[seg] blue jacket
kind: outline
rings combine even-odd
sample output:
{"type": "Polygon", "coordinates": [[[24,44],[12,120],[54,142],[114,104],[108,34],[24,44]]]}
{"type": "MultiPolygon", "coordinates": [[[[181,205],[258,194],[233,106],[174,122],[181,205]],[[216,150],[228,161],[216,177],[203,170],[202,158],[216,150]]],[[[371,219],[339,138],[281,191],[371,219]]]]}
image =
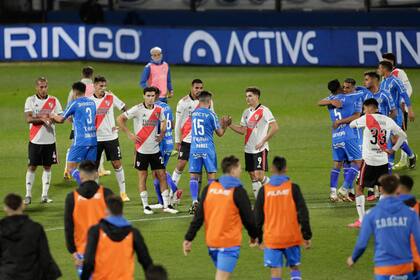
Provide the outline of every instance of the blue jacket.
{"type": "Polygon", "coordinates": [[[412,262],[412,257],[410,243],[410,235],[413,233],[417,248],[420,248],[420,223],[417,214],[408,207],[398,198],[394,196],[386,197],[379,201],[377,205],[366,214],[362,223],[361,230],[352,257],[355,263],[361,256],[365,250],[372,233],[374,236],[374,261],[376,267],[387,266],[391,266],[408,263],[412,262]]]}
{"type": "MultiPolygon", "coordinates": [[[[165,62],[162,60],[159,62],[150,61],[145,67],[142,73],[140,82],[140,86],[143,88],[147,87],[148,86],[147,82],[149,78],[150,74],[150,64],[154,64],[159,65],[165,62]]],[[[168,91],[172,91],[173,89],[171,81],[171,77],[169,65],[168,66],[167,81],[167,85],[168,91]]]]}

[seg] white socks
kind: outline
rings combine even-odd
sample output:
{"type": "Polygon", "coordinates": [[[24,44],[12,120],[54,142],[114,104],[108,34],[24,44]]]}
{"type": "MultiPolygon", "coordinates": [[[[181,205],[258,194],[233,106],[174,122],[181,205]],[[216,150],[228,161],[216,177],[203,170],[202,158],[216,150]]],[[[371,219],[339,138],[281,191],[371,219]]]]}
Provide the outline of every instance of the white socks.
{"type": "Polygon", "coordinates": [[[357,196],[355,200],[356,204],[356,208],[358,213],[360,222],[362,222],[363,218],[365,214],[365,196],[363,195],[359,196],[357,196]]]}
{"type": "Polygon", "coordinates": [[[68,158],[70,150],[70,148],[68,148],[66,152],[65,163],[65,170],[64,171],[66,172],[68,168],[67,169],[68,163],[68,158]]]}
{"type": "Polygon", "coordinates": [[[123,167],[118,168],[120,169],[115,169],[115,175],[117,180],[118,186],[119,184],[120,193],[125,193],[126,191],[125,176],[124,172],[123,167]]]}
{"type": "Polygon", "coordinates": [[[51,176],[51,170],[48,171],[44,170],[42,176],[42,196],[48,196],[48,191],[50,186],[51,176]]]}
{"type": "Polygon", "coordinates": [[[26,177],[26,196],[32,197],[32,193],[31,192],[35,177],[35,172],[30,172],[32,171],[27,170],[26,177]]]}
{"type": "Polygon", "coordinates": [[[143,205],[143,208],[147,206],[149,206],[148,201],[148,193],[147,191],[143,191],[140,193],[140,197],[143,205]]]}
{"type": "Polygon", "coordinates": [[[264,177],[261,183],[263,184],[261,185],[265,185],[269,183],[270,182],[270,178],[266,176],[264,176],[264,177]]]}
{"type": "Polygon", "coordinates": [[[178,184],[181,178],[182,172],[181,172],[176,169],[174,171],[173,170],[172,179],[176,186],[178,186],[178,184]]]}
{"type": "Polygon", "coordinates": [[[100,159],[100,163],[98,169],[99,172],[106,170],[104,168],[105,155],[104,152],[103,152],[100,159]]]}
{"type": "Polygon", "coordinates": [[[162,197],[163,201],[163,208],[167,208],[169,204],[169,192],[167,188],[165,191],[161,192],[162,197]]]}
{"type": "Polygon", "coordinates": [[[262,186],[261,182],[259,181],[252,181],[252,188],[254,195],[255,198],[257,198],[258,193],[260,189],[262,186]]]}

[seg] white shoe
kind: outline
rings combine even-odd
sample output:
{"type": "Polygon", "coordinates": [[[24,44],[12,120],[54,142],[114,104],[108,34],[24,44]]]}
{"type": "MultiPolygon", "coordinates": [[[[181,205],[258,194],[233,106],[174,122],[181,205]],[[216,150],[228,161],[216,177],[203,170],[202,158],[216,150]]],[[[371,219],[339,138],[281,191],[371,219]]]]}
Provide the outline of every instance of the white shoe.
{"type": "Polygon", "coordinates": [[[51,199],[47,197],[49,196],[42,196],[41,199],[41,203],[51,203],[54,201],[51,199]]]}
{"type": "Polygon", "coordinates": [[[335,191],[331,191],[330,194],[329,198],[331,202],[336,202],[338,201],[338,197],[336,192],[335,191]]]}
{"type": "Polygon", "coordinates": [[[148,206],[152,209],[162,209],[163,207],[163,205],[158,203],[159,204],[154,204],[148,206]]]}
{"type": "Polygon", "coordinates": [[[149,215],[154,214],[154,213],[151,208],[150,206],[145,206],[143,210],[144,214],[149,215]]]}
{"type": "Polygon", "coordinates": [[[338,198],[342,201],[352,201],[349,196],[348,194],[348,190],[343,187],[340,187],[338,191],[338,198]]]}
{"type": "Polygon", "coordinates": [[[166,208],[163,208],[163,212],[164,212],[172,214],[177,214],[179,211],[175,209],[170,205],[166,208]]]}

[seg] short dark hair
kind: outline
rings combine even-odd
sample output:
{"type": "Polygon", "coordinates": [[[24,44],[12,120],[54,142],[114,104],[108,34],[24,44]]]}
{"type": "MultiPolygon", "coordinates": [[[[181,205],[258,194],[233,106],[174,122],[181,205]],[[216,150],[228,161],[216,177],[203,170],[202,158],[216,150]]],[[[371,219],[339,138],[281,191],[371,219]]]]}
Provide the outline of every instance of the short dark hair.
{"type": "Polygon", "coordinates": [[[94,83],[103,82],[107,82],[106,78],[103,76],[95,76],[94,81],[94,83]]]}
{"type": "Polygon", "coordinates": [[[155,87],[151,86],[149,87],[145,87],[143,90],[143,94],[145,94],[147,92],[155,92],[153,93],[158,94],[158,89],[155,87]]]}
{"type": "Polygon", "coordinates": [[[205,101],[207,99],[211,99],[212,97],[212,93],[208,91],[202,91],[201,93],[200,91],[199,97],[198,97],[200,101],[205,101]]]}
{"type": "Polygon", "coordinates": [[[287,166],[287,162],[285,158],[280,156],[275,156],[273,160],[272,164],[275,168],[276,170],[280,172],[280,171],[284,171],[287,166]]]}
{"type": "Polygon", "coordinates": [[[407,190],[411,191],[414,185],[414,181],[413,181],[412,177],[411,177],[407,175],[401,175],[400,178],[400,185],[403,185],[407,190]]]}
{"type": "Polygon", "coordinates": [[[379,106],[379,104],[377,100],[373,98],[368,98],[370,99],[365,100],[363,104],[365,106],[374,106],[376,108],[380,107],[379,106]]]}
{"type": "Polygon", "coordinates": [[[21,207],[22,203],[22,198],[20,195],[12,193],[11,193],[7,195],[6,196],[4,199],[4,204],[9,208],[15,211],[20,207],[21,207]]]}
{"type": "Polygon", "coordinates": [[[368,76],[372,78],[374,78],[378,80],[380,80],[380,75],[375,71],[366,71],[365,73],[364,71],[364,76],[368,76]]]}
{"type": "Polygon", "coordinates": [[[146,280],[167,280],[168,278],[168,274],[164,267],[160,265],[152,265],[147,269],[146,274],[146,280]]]}
{"type": "Polygon", "coordinates": [[[115,216],[119,216],[123,214],[123,203],[121,197],[115,195],[111,195],[111,196],[107,198],[106,203],[108,209],[111,214],[115,216]]]}
{"type": "Polygon", "coordinates": [[[72,88],[73,90],[77,90],[79,93],[84,95],[84,94],[86,90],[86,85],[83,83],[79,81],[80,82],[77,82],[73,83],[72,88]]]}
{"type": "Polygon", "coordinates": [[[328,89],[331,93],[335,94],[336,93],[340,90],[341,86],[341,85],[338,79],[335,79],[328,82],[328,89]]]}
{"type": "Polygon", "coordinates": [[[159,95],[161,91],[160,90],[158,87],[152,86],[150,87],[154,88],[156,95],[159,95]]]}
{"type": "Polygon", "coordinates": [[[237,167],[238,166],[240,162],[238,158],[233,155],[223,158],[222,163],[221,161],[222,171],[225,174],[230,173],[233,167],[237,167]]]}
{"type": "Polygon", "coordinates": [[[250,92],[254,94],[254,95],[258,95],[259,98],[261,96],[261,92],[259,88],[257,87],[248,87],[245,89],[245,93],[248,92],[250,92]]]}
{"type": "Polygon", "coordinates": [[[200,79],[193,79],[191,85],[198,84],[203,84],[203,81],[200,79]]]}
{"type": "Polygon", "coordinates": [[[383,190],[385,194],[394,194],[396,191],[398,187],[400,182],[397,176],[393,175],[384,175],[379,178],[379,183],[383,190]]]}
{"type": "Polygon", "coordinates": [[[393,67],[392,63],[388,61],[380,61],[379,64],[380,65],[384,68],[389,71],[392,71],[393,67]]]}
{"type": "Polygon", "coordinates": [[[85,160],[81,162],[79,166],[79,170],[88,173],[92,173],[97,172],[97,166],[95,162],[89,160],[85,160]]]}
{"type": "Polygon", "coordinates": [[[349,83],[353,85],[354,87],[356,84],[356,80],[352,78],[346,78],[344,81],[344,83],[349,83]]]}
{"type": "Polygon", "coordinates": [[[90,66],[85,66],[87,67],[82,68],[82,76],[85,78],[89,78],[93,75],[94,69],[94,68],[90,66]]]}
{"type": "Polygon", "coordinates": [[[392,53],[384,53],[383,55],[382,53],[382,58],[385,59],[391,60],[394,66],[396,63],[396,56],[392,53]]]}

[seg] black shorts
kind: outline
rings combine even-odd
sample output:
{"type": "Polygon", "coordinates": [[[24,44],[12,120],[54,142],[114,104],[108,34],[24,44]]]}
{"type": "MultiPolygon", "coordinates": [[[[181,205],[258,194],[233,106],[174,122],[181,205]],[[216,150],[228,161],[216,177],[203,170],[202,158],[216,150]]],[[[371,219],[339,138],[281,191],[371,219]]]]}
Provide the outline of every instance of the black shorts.
{"type": "Polygon", "coordinates": [[[155,154],[144,154],[136,152],[136,156],[134,166],[137,170],[143,171],[147,170],[149,165],[150,165],[152,171],[153,170],[165,169],[164,162],[164,160],[161,153],[159,152],[155,154]]]}
{"type": "Polygon", "coordinates": [[[388,165],[388,164],[377,166],[372,166],[368,165],[365,163],[363,163],[361,168],[360,171],[359,186],[361,187],[370,188],[374,188],[374,187],[379,185],[379,181],[378,183],[379,178],[383,175],[389,174],[388,165]]]}
{"type": "Polygon", "coordinates": [[[189,156],[190,152],[191,143],[183,142],[181,142],[178,158],[178,160],[184,160],[188,161],[189,160],[189,156]]]}
{"type": "Polygon", "coordinates": [[[74,129],[72,129],[70,134],[69,139],[72,140],[74,139],[74,129]]]}
{"type": "Polygon", "coordinates": [[[56,150],[56,145],[55,143],[51,144],[35,144],[31,142],[29,142],[28,147],[28,165],[35,166],[50,166],[58,163],[58,160],[56,150]]]}
{"type": "Polygon", "coordinates": [[[250,172],[258,170],[268,171],[268,150],[261,151],[263,152],[253,154],[249,153],[245,153],[245,171],[250,172]]]}
{"type": "Polygon", "coordinates": [[[99,164],[103,151],[105,151],[105,153],[107,161],[112,161],[119,160],[122,158],[121,153],[121,151],[118,138],[113,140],[107,141],[98,141],[97,144],[97,161],[99,164]]]}

